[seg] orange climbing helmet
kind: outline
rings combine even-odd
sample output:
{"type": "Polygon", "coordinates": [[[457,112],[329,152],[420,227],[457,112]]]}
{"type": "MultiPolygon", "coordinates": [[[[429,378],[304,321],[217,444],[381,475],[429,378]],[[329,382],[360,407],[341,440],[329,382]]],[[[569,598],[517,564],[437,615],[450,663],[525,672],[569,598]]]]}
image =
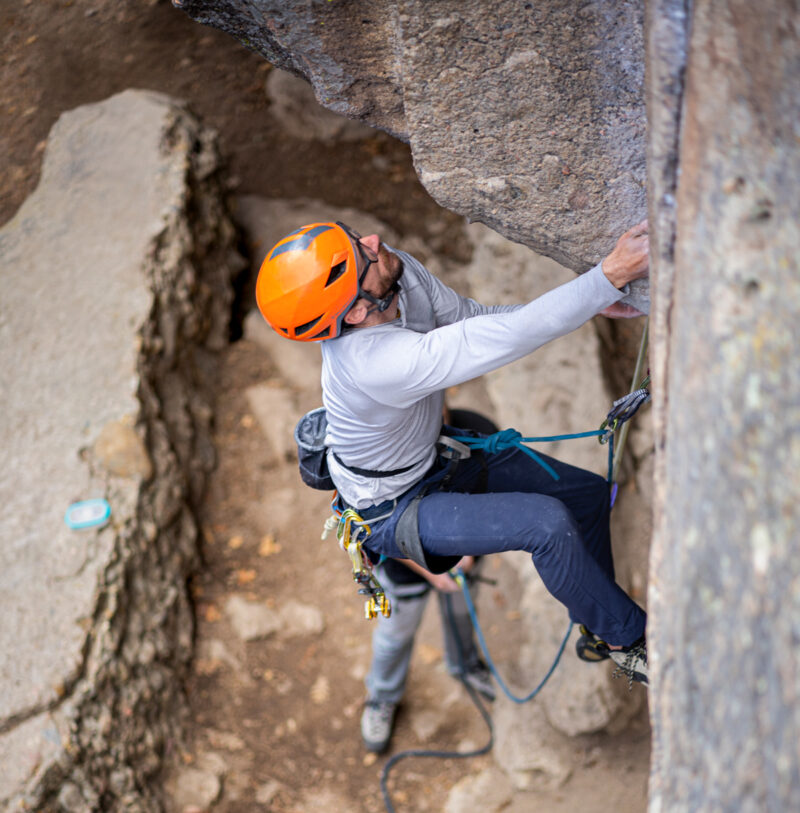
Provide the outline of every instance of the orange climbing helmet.
{"type": "Polygon", "coordinates": [[[339,223],[314,223],[303,227],[280,240],[269,253],[261,265],[256,284],[256,300],[261,313],[269,324],[280,334],[297,341],[317,341],[338,336],[341,332],[343,317],[359,295],[358,261],[354,244],[350,237],[349,230],[339,223]]]}

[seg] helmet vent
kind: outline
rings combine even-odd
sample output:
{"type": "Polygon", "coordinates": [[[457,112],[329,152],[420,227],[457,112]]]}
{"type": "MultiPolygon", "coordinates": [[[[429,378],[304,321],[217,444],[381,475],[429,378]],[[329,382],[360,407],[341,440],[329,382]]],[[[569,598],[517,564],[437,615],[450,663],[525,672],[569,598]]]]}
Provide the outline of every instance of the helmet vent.
{"type": "Polygon", "coordinates": [[[323,318],[324,314],[308,322],[298,326],[295,329],[295,336],[305,333],[309,331],[323,318]]]}
{"type": "Polygon", "coordinates": [[[325,284],[325,287],[327,287],[337,280],[345,273],[346,267],[346,261],[339,262],[331,268],[329,275],[325,284]]]}
{"type": "Polygon", "coordinates": [[[330,337],[331,327],[330,325],[324,329],[314,336],[314,339],[320,339],[330,337]]]}

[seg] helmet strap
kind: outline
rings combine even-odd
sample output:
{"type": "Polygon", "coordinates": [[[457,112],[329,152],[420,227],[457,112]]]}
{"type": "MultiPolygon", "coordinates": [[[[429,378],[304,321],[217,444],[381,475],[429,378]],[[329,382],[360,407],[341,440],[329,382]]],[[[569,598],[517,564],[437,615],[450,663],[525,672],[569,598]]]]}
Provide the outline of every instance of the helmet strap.
{"type": "Polygon", "coordinates": [[[400,290],[399,282],[395,282],[384,297],[378,298],[359,287],[359,296],[370,302],[374,306],[367,310],[367,315],[376,311],[380,313],[385,312],[391,305],[400,290]]]}

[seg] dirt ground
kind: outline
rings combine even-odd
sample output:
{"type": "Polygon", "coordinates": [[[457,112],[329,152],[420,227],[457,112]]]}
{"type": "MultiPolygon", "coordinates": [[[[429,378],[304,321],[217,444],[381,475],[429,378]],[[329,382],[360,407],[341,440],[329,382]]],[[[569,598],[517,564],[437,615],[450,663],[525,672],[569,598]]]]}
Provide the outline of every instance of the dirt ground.
{"type": "MultiPolygon", "coordinates": [[[[173,784],[181,767],[198,769],[196,776],[223,775],[219,798],[209,809],[229,813],[249,811],[382,811],[378,781],[385,759],[365,758],[357,732],[371,632],[349,576],[347,560],[332,540],[317,543],[328,497],[303,488],[291,464],[273,457],[247,404],[245,388],[268,381],[284,387],[266,354],[246,339],[232,344],[224,359],[215,435],[220,457],[203,510],[205,567],[192,585],[197,600],[198,657],[186,690],[191,713],[187,741],[174,750],[173,784]],[[325,633],[244,643],[234,635],[224,606],[233,594],[281,609],[295,601],[324,611],[325,633]]],[[[0,223],[7,222],[36,185],[46,134],[61,112],[132,87],[153,89],[188,100],[192,109],[219,132],[222,151],[230,166],[233,191],[275,197],[309,197],[369,211],[403,234],[416,232],[440,253],[463,261],[467,250],[459,238],[461,218],[438,207],[417,182],[407,146],[380,132],[365,141],[330,146],[287,139],[270,118],[264,84],[270,65],[222,33],[198,25],[163,0],[0,0],[0,90],[1,128],[0,223]]],[[[507,810],[642,812],[646,806],[649,730],[645,710],[623,734],[583,736],[574,740],[581,766],[562,789],[519,797],[507,810]]],[[[486,728],[462,689],[443,673],[437,618],[429,613],[416,654],[407,699],[399,717],[393,753],[408,747],[472,749],[486,742],[486,728]],[[418,721],[436,717],[444,702],[449,714],[432,731],[422,732],[418,721]]],[[[491,765],[491,756],[465,760],[409,760],[396,767],[390,784],[398,811],[441,810],[449,789],[460,780],[491,765]]],[[[481,600],[488,635],[509,624],[514,611],[503,592],[488,587],[481,600]]],[[[497,654],[500,661],[511,645],[498,638],[497,654]]],[[[490,561],[489,573],[505,565],[490,561]]]]}

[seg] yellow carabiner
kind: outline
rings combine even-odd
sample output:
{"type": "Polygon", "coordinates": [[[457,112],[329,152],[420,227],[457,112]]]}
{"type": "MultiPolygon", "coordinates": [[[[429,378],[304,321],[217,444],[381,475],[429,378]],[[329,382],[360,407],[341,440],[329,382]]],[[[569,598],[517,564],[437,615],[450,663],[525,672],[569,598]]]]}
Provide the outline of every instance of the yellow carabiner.
{"type": "Polygon", "coordinates": [[[599,435],[598,440],[600,444],[604,444],[608,443],[610,438],[617,430],[619,422],[619,418],[614,418],[611,422],[607,419],[602,422],[599,428],[601,430],[605,430],[605,434],[599,435]]]}
{"type": "Polygon", "coordinates": [[[362,587],[358,592],[369,596],[365,603],[364,610],[366,619],[373,619],[380,613],[387,618],[391,616],[391,603],[375,575],[372,567],[366,557],[361,545],[360,539],[362,535],[367,536],[371,535],[371,528],[354,509],[346,509],[341,516],[337,530],[337,536],[340,545],[348,555],[352,565],[354,581],[362,587]]]}

